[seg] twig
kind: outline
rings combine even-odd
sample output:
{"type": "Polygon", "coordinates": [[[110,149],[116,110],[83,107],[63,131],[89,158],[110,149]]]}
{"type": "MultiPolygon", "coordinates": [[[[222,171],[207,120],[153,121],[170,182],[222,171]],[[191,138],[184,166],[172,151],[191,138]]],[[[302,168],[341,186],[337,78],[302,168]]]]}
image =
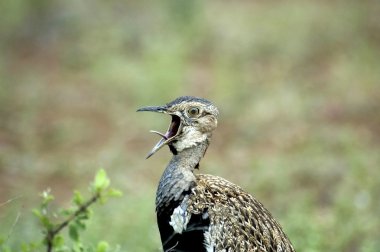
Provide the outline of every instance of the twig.
{"type": "Polygon", "coordinates": [[[9,231],[7,236],[7,240],[5,241],[8,241],[9,240],[12,233],[14,229],[20,218],[21,214],[21,213],[22,212],[18,211],[17,215],[9,231]]]}
{"type": "MultiPolygon", "coordinates": [[[[8,241],[10,239],[11,235],[12,234],[14,229],[20,218],[21,214],[20,210],[19,212],[18,210],[17,215],[7,235],[6,241],[8,241]]],[[[19,196],[17,196],[13,198],[7,200],[7,201],[0,203],[0,207],[2,207],[22,197],[21,195],[19,196]]]]}
{"type": "Polygon", "coordinates": [[[46,236],[47,248],[47,252],[52,252],[53,246],[54,237],[64,228],[81,213],[86,211],[89,206],[97,201],[100,197],[100,193],[97,193],[85,203],[78,208],[73,214],[68,217],[68,219],[64,221],[60,224],[54,228],[48,230],[48,232],[46,236]]]}
{"type": "Polygon", "coordinates": [[[17,196],[15,197],[7,200],[7,201],[0,203],[0,207],[2,207],[6,205],[7,204],[11,203],[13,201],[18,199],[22,197],[23,196],[17,196]]]}

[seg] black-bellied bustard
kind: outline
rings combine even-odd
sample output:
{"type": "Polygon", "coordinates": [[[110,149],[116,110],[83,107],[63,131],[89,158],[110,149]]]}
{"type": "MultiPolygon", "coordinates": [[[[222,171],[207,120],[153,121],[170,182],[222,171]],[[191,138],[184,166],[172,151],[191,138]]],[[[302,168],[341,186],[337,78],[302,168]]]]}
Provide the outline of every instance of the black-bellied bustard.
{"type": "Polygon", "coordinates": [[[149,154],[148,158],[165,145],[168,145],[173,155],[160,180],[156,196],[156,209],[158,226],[164,251],[192,251],[196,252],[205,251],[221,252],[276,251],[294,251],[291,243],[279,224],[272,216],[270,212],[257,200],[238,186],[222,178],[213,175],[195,174],[194,170],[199,168],[199,163],[208,148],[212,132],[217,126],[218,109],[210,102],[201,98],[183,96],[163,106],[154,106],[141,108],[137,111],[148,111],[164,113],[170,115],[172,119],[168,131],[164,134],[154,131],[162,137],[149,154]]]}

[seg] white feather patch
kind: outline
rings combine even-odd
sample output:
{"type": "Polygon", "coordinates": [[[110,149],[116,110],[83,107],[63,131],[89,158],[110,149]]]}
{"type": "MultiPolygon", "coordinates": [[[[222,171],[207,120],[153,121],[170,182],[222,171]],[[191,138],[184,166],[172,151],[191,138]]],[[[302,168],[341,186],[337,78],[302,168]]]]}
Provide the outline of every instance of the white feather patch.
{"type": "Polygon", "coordinates": [[[172,216],[171,214],[171,219],[169,223],[173,228],[176,233],[182,234],[182,233],[187,227],[187,225],[190,219],[190,214],[188,214],[188,212],[182,209],[181,206],[178,206],[178,207],[174,209],[172,216]]]}
{"type": "Polygon", "coordinates": [[[204,244],[207,252],[213,252],[215,251],[215,247],[212,242],[211,235],[209,231],[205,231],[204,234],[205,239],[204,244]]]}
{"type": "Polygon", "coordinates": [[[207,134],[203,133],[192,127],[184,127],[183,129],[182,136],[183,134],[181,141],[178,141],[174,143],[173,144],[177,151],[179,151],[179,152],[183,150],[194,146],[201,142],[204,142],[207,138],[207,134]]]}

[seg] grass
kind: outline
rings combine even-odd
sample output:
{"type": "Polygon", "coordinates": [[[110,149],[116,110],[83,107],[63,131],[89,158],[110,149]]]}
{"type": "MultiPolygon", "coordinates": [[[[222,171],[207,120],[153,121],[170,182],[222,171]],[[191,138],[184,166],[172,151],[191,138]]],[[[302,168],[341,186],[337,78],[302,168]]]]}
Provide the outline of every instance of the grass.
{"type": "Polygon", "coordinates": [[[86,186],[99,166],[105,167],[115,186],[124,190],[124,197],[96,209],[85,238],[89,244],[104,240],[120,245],[123,251],[159,251],[160,245],[154,210],[154,195],[158,179],[170,157],[168,151],[162,151],[147,161],[143,159],[157,139],[146,132],[150,129],[166,129],[169,120],[159,115],[136,114],[135,110],[141,106],[165,103],[180,95],[195,95],[208,98],[217,104],[221,112],[218,128],[213,137],[213,142],[201,166],[201,172],[220,175],[240,185],[253,194],[268,207],[282,224],[298,251],[377,251],[380,222],[379,218],[380,172],[380,119],[378,115],[380,92],[380,48],[379,5],[370,1],[307,1],[289,1],[285,3],[238,1],[166,1],[151,3],[145,1],[111,2],[96,1],[88,2],[65,1],[61,3],[39,0],[32,4],[22,0],[3,2],[4,17],[0,27],[2,56],[0,60],[0,202],[12,201],[0,205],[0,237],[9,237],[8,243],[17,250],[19,244],[41,238],[30,210],[38,203],[38,193],[49,186],[61,204],[66,205],[72,190],[86,186]]]}

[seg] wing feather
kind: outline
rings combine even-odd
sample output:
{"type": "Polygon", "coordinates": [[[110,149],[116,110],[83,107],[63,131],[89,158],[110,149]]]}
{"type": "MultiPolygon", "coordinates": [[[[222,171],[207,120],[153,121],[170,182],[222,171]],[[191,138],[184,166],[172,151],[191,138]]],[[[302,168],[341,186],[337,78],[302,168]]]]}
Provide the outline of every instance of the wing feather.
{"type": "Polygon", "coordinates": [[[208,245],[215,248],[215,251],[274,251],[278,252],[282,251],[291,252],[295,251],[291,243],[279,224],[265,207],[251,195],[247,193],[238,186],[220,177],[210,175],[198,174],[197,179],[196,186],[193,187],[187,200],[187,211],[191,214],[204,214],[206,210],[210,220],[210,226],[208,231],[209,243],[208,245]]]}

